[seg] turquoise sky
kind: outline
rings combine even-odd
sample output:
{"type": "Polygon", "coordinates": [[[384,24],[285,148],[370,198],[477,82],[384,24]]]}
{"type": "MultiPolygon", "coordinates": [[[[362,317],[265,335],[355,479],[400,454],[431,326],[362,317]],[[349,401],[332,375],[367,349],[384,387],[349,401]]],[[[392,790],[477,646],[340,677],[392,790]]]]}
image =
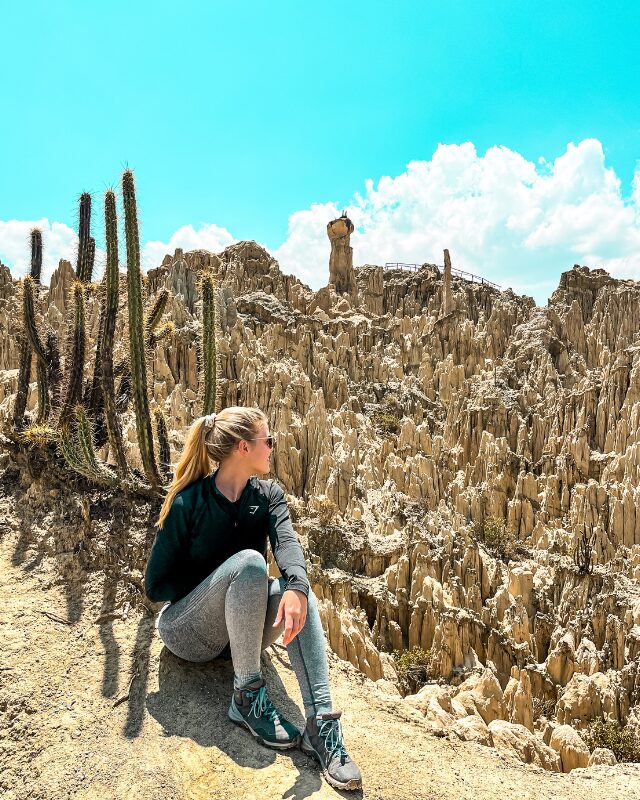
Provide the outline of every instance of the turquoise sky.
{"type": "Polygon", "coordinates": [[[228,228],[236,238],[253,238],[277,248],[287,236],[288,215],[315,202],[346,204],[367,178],[401,174],[411,159],[430,159],[438,144],[473,142],[480,154],[493,145],[505,145],[532,161],[560,156],[570,142],[593,136],[602,143],[607,165],[614,168],[628,194],[640,148],[640,5],[636,2],[469,2],[241,2],[113,2],[5,3],[2,12],[2,123],[0,127],[0,220],[49,218],[75,226],[77,195],[86,189],[99,197],[105,188],[116,183],[125,164],[137,175],[144,238],[167,240],[180,225],[208,222],[228,228]]]}

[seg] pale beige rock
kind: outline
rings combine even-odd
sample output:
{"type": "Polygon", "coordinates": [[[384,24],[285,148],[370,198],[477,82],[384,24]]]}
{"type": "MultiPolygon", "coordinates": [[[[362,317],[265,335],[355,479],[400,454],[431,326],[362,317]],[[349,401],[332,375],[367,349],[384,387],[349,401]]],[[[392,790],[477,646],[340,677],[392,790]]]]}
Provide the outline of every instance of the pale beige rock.
{"type": "Polygon", "coordinates": [[[588,766],[601,765],[607,765],[612,766],[616,764],[617,760],[615,754],[610,749],[598,747],[590,754],[588,766]]]}
{"type": "Polygon", "coordinates": [[[552,679],[557,683],[564,686],[570,681],[575,669],[575,652],[573,638],[572,634],[569,632],[560,639],[555,648],[549,654],[546,662],[547,670],[552,679]]]}
{"type": "Polygon", "coordinates": [[[558,752],[560,756],[562,764],[562,771],[566,773],[577,767],[582,768],[588,766],[590,758],[590,752],[585,742],[576,730],[569,725],[559,725],[554,729],[550,739],[550,747],[558,752]]]}
{"type": "Polygon", "coordinates": [[[599,678],[604,678],[600,672],[590,676],[576,673],[567,685],[559,698],[556,710],[557,719],[559,723],[573,724],[581,728],[587,726],[590,720],[601,717],[603,712],[603,694],[599,678]]]}
{"type": "Polygon", "coordinates": [[[471,702],[486,724],[496,719],[504,719],[506,709],[504,703],[502,689],[492,669],[486,668],[481,675],[473,675],[458,687],[455,697],[466,709],[471,702]]]}
{"type": "Polygon", "coordinates": [[[455,721],[450,729],[461,739],[465,741],[472,741],[482,745],[493,746],[493,741],[489,729],[485,722],[477,715],[469,715],[455,721]]]}
{"type": "Polygon", "coordinates": [[[533,702],[531,684],[529,673],[526,670],[518,671],[515,666],[512,670],[512,675],[505,689],[503,698],[509,721],[523,725],[528,729],[534,731],[533,718],[533,702]]]}
{"type": "Polygon", "coordinates": [[[340,294],[353,293],[355,289],[355,278],[352,261],[353,257],[353,251],[349,244],[350,236],[354,229],[354,225],[344,212],[342,216],[328,223],[327,232],[331,245],[331,252],[329,264],[329,282],[335,286],[336,291],[340,294]]]}
{"type": "Polygon", "coordinates": [[[488,729],[491,735],[494,747],[503,754],[513,756],[525,763],[534,764],[550,771],[561,772],[561,761],[558,753],[538,739],[524,726],[497,719],[488,724],[488,729]]]}
{"type": "Polygon", "coordinates": [[[406,703],[420,711],[427,720],[442,730],[447,730],[453,725],[455,718],[452,712],[450,687],[435,685],[425,685],[416,695],[408,695],[404,698],[406,703]]]}

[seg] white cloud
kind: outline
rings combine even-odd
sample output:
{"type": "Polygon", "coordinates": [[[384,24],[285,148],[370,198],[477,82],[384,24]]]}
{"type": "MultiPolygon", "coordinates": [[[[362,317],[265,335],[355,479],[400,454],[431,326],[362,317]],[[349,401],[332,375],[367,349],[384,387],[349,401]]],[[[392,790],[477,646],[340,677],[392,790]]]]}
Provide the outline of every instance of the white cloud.
{"type": "Polygon", "coordinates": [[[277,249],[272,251],[273,255],[278,261],[283,271],[294,274],[311,287],[317,289],[328,283],[328,274],[329,242],[326,231],[326,224],[341,213],[333,202],[323,204],[313,203],[310,209],[294,212],[289,218],[287,240],[277,249]]]}
{"type": "MultiPolygon", "coordinates": [[[[568,145],[566,152],[550,163],[543,158],[536,163],[507,148],[496,146],[479,156],[473,144],[440,145],[429,161],[411,161],[401,175],[366,181],[364,194],[356,193],[347,210],[357,228],[351,238],[355,264],[395,262],[442,263],[442,250],[449,247],[455,267],[468,270],[521,292],[532,293],[538,303],[544,303],[558,283],[560,273],[577,263],[606,268],[615,275],[640,278],[640,171],[635,175],[633,196],[623,199],[618,177],[605,164],[602,144],[593,138],[568,145]]],[[[283,270],[294,272],[314,289],[326,284],[328,277],[328,242],[324,230],[336,207],[327,203],[290,215],[287,241],[274,252],[283,270]]]]}
{"type": "MultiPolygon", "coordinates": [[[[640,169],[635,174],[631,196],[624,197],[615,170],[606,166],[602,144],[594,138],[576,144],[570,143],[563,154],[550,161],[541,156],[532,162],[507,147],[493,146],[480,156],[472,143],[439,146],[430,159],[411,161],[400,175],[365,180],[363,193],[355,192],[346,209],[357,228],[351,238],[355,265],[391,262],[442,263],[442,249],[450,249],[454,267],[464,269],[533,296],[542,305],[558,283],[560,273],[576,263],[605,268],[616,276],[640,278],[640,169]]],[[[343,210],[330,200],[290,214],[286,241],[271,250],[284,272],[293,273],[315,290],[326,284],[328,280],[329,245],[325,225],[343,210]]],[[[74,258],[76,235],[67,225],[43,220],[36,222],[0,222],[0,257],[20,276],[28,267],[28,233],[34,223],[44,228],[46,276],[60,257],[74,258]]],[[[145,270],[158,265],[166,253],[173,253],[177,246],[186,250],[203,248],[217,253],[236,240],[228,230],[212,224],[181,226],[167,242],[149,241],[143,246],[142,263],[145,270]]]]}
{"type": "Polygon", "coordinates": [[[39,220],[30,221],[12,220],[4,221],[0,220],[0,261],[9,266],[14,277],[19,277],[28,273],[30,269],[30,232],[34,227],[42,230],[43,242],[43,264],[41,280],[44,284],[48,284],[52,273],[57,266],[60,259],[66,259],[74,263],[77,251],[77,235],[73,230],[63,223],[55,222],[50,223],[48,219],[44,218],[39,220]]]}
{"type": "Polygon", "coordinates": [[[197,249],[204,249],[214,253],[218,253],[231,244],[237,241],[228,230],[213,224],[204,224],[197,231],[191,224],[182,227],[175,231],[167,243],[159,241],[148,241],[143,247],[141,255],[141,266],[146,270],[158,266],[162,261],[165,254],[173,254],[176,248],[181,248],[185,251],[197,249]]]}

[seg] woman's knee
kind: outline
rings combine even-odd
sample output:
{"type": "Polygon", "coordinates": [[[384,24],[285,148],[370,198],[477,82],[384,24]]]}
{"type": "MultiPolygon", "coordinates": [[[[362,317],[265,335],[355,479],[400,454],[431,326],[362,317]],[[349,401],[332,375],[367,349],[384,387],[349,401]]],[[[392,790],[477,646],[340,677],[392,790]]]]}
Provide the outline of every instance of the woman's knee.
{"type": "Polygon", "coordinates": [[[240,551],[234,555],[236,578],[242,577],[243,579],[267,581],[268,575],[268,571],[266,562],[262,554],[255,550],[250,549],[246,549],[240,551]]]}

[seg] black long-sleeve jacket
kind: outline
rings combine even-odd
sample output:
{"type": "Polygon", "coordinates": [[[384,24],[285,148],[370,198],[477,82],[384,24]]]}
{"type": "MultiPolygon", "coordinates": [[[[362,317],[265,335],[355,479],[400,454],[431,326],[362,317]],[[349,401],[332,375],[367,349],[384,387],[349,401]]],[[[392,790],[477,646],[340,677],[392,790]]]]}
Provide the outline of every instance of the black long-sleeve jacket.
{"type": "Polygon", "coordinates": [[[288,589],[296,589],[308,596],[309,584],[303,552],[292,525],[283,489],[274,479],[261,480],[254,476],[249,479],[235,505],[219,491],[214,480],[219,468],[213,474],[192,482],[175,496],[162,528],[158,530],[145,570],[145,593],[152,602],[165,600],[175,602],[186,595],[228,558],[243,549],[255,549],[267,559],[267,536],[276,562],[288,589]]]}

